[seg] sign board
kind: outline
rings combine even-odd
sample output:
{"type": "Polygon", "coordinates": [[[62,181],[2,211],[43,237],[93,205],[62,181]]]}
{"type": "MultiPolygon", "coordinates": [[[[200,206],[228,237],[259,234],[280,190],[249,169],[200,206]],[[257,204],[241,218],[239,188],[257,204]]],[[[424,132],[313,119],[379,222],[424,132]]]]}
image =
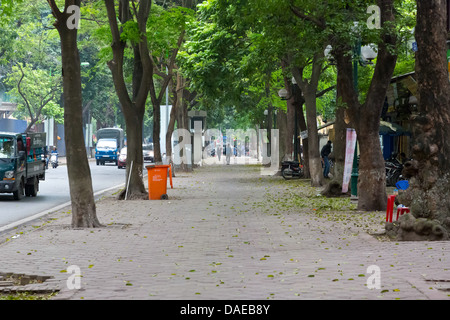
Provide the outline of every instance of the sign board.
{"type": "Polygon", "coordinates": [[[46,146],[46,133],[29,133],[28,135],[31,139],[31,148],[41,148],[46,146]]]}
{"type": "Polygon", "coordinates": [[[355,129],[347,128],[346,139],[346,146],[345,161],[343,179],[342,189],[342,193],[347,193],[352,171],[353,161],[354,157],[357,138],[355,129]]]}

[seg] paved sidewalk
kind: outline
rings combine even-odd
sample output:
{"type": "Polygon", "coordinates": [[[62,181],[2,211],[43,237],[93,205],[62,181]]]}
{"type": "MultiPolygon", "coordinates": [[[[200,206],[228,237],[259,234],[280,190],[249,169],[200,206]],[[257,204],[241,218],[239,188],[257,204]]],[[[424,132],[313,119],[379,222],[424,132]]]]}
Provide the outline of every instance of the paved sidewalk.
{"type": "Polygon", "coordinates": [[[53,299],[91,299],[228,300],[354,299],[383,300],[404,299],[449,299],[449,292],[444,290],[450,277],[450,242],[393,242],[379,240],[367,233],[383,231],[384,213],[360,213],[340,207],[327,207],[327,200],[316,196],[317,191],[309,187],[307,182],[260,175],[259,167],[254,165],[216,166],[199,167],[192,173],[180,173],[173,178],[174,189],[168,189],[169,201],[116,201],[110,193],[97,203],[97,215],[105,228],[74,230],[70,228],[70,207],[27,225],[0,235],[0,275],[9,273],[51,277],[43,283],[9,287],[8,290],[61,290],[53,299]],[[71,284],[76,284],[70,266],[78,267],[82,275],[79,289],[71,289],[71,284]],[[379,269],[379,289],[368,288],[376,274],[370,267],[374,265],[379,269]],[[326,210],[341,210],[332,215],[326,210]]]}

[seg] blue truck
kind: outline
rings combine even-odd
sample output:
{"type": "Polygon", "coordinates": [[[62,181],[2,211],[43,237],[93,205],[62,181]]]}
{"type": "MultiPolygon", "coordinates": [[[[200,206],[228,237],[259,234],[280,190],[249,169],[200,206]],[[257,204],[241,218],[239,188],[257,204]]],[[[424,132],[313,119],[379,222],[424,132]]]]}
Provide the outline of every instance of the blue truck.
{"type": "Polygon", "coordinates": [[[95,156],[97,166],[98,165],[105,165],[106,162],[113,162],[116,166],[118,163],[118,159],[121,150],[124,146],[124,133],[123,129],[119,128],[105,128],[97,130],[97,140],[95,156]]]}
{"type": "Polygon", "coordinates": [[[12,193],[15,200],[19,200],[26,196],[36,197],[39,189],[39,181],[45,180],[46,146],[46,133],[18,133],[0,132],[0,193],[12,193]]]}

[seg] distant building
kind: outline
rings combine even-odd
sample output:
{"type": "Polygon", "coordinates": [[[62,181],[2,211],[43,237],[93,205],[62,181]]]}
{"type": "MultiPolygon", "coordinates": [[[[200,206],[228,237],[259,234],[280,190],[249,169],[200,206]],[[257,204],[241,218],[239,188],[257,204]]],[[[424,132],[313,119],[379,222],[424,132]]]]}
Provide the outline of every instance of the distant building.
{"type": "Polygon", "coordinates": [[[22,132],[26,130],[27,126],[27,122],[24,120],[18,120],[13,118],[12,115],[17,108],[17,104],[7,101],[7,95],[0,91],[0,131],[7,132],[22,132]]]}
{"type": "Polygon", "coordinates": [[[3,101],[3,99],[0,99],[0,119],[6,119],[10,118],[12,114],[17,108],[17,104],[9,102],[3,101]]]}

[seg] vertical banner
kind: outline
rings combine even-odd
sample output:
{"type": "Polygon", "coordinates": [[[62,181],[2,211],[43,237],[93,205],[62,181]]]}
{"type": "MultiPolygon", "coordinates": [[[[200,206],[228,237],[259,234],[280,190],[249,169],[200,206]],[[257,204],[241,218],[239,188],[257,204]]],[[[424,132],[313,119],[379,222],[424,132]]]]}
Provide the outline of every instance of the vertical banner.
{"type": "Polygon", "coordinates": [[[267,135],[267,129],[259,129],[260,143],[260,147],[262,151],[262,160],[261,175],[273,175],[277,173],[279,168],[279,143],[280,139],[279,134],[279,129],[271,129],[271,135],[270,144],[269,143],[267,135]],[[268,154],[269,150],[268,149],[270,145],[270,155],[268,154]],[[267,167],[268,164],[271,167],[267,167]]]}
{"type": "Polygon", "coordinates": [[[348,187],[351,176],[352,171],[353,161],[355,150],[357,135],[356,137],[356,133],[355,129],[347,128],[346,139],[346,145],[345,164],[344,169],[342,189],[342,193],[347,193],[348,191],[348,187]]]}
{"type": "Polygon", "coordinates": [[[201,165],[202,156],[203,144],[202,121],[194,121],[194,132],[193,151],[194,158],[193,160],[195,164],[199,164],[201,165]]]}

